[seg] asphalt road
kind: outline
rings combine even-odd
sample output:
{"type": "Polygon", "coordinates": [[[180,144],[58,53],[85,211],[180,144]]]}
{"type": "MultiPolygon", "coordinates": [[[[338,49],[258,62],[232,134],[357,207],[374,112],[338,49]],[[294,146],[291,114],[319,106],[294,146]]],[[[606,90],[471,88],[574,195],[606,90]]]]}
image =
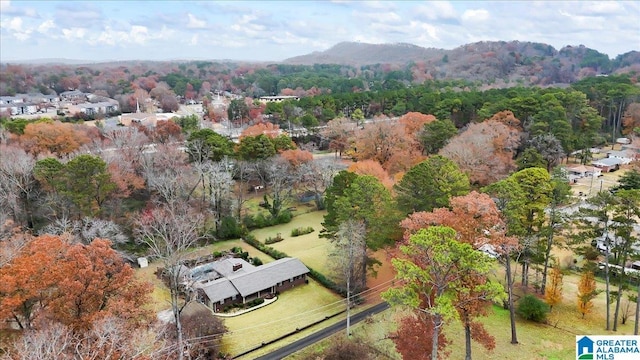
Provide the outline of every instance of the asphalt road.
{"type": "MultiPolygon", "coordinates": [[[[346,319],[338,323],[337,323],[301,339],[283,347],[266,355],[256,358],[256,360],[278,360],[283,358],[307,347],[337,332],[346,328],[346,319]]],[[[389,305],[385,302],[383,302],[352,316],[351,321],[352,325],[363,320],[369,316],[379,313],[389,308],[389,305]]]]}

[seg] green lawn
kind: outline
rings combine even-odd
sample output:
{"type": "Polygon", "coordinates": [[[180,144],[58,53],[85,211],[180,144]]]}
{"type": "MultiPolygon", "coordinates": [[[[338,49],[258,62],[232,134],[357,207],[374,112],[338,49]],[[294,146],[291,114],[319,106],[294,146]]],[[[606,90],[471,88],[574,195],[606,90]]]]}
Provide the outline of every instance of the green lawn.
{"type": "Polygon", "coordinates": [[[322,228],[323,216],[327,213],[324,211],[315,211],[294,217],[290,223],[278,225],[266,228],[254,230],[252,233],[259,241],[263,242],[268,237],[275,237],[279,232],[284,239],[283,241],[269,245],[274,248],[285,253],[290,256],[300,259],[304,264],[328,276],[327,255],[330,249],[330,242],[326,239],[318,237],[322,228]],[[296,237],[291,237],[291,232],[294,228],[311,226],[315,231],[309,234],[296,237]]]}
{"type": "MultiPolygon", "coordinates": [[[[282,293],[276,302],[251,312],[233,318],[225,318],[224,322],[230,332],[223,341],[225,351],[233,356],[245,350],[253,348],[264,342],[274,339],[287,333],[336,313],[344,308],[344,303],[340,297],[310,279],[309,284],[297,287],[282,293]]],[[[246,358],[254,358],[254,354],[246,358]]]]}

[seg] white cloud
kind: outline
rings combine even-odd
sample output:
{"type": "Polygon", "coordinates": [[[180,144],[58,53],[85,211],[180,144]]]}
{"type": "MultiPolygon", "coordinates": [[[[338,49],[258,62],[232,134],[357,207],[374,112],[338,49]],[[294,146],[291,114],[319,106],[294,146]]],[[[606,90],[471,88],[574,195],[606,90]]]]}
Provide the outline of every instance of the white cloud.
{"type": "Polygon", "coordinates": [[[52,19],[48,19],[40,24],[37,29],[38,32],[44,34],[50,34],[50,30],[55,28],[56,26],[53,20],[52,19]]]}
{"type": "Polygon", "coordinates": [[[62,29],[63,37],[68,40],[71,41],[79,40],[84,38],[86,33],[86,29],[82,28],[74,27],[72,28],[66,28],[62,29]]]}
{"type": "Polygon", "coordinates": [[[233,24],[230,28],[235,31],[250,37],[257,37],[263,33],[267,30],[264,25],[259,24],[255,22],[259,18],[252,14],[244,14],[237,23],[233,24]]]}
{"type": "Polygon", "coordinates": [[[190,45],[194,46],[198,45],[198,34],[194,34],[191,39],[189,43],[190,45]]]}
{"type": "Polygon", "coordinates": [[[458,16],[457,12],[450,2],[446,1],[436,1],[434,2],[429,2],[428,5],[420,5],[416,7],[414,13],[420,16],[423,16],[430,20],[447,19],[456,19],[458,16]]]}
{"type": "Polygon", "coordinates": [[[464,21],[477,22],[482,22],[488,20],[490,16],[490,14],[487,10],[483,9],[467,9],[469,10],[465,10],[461,17],[464,21]]]}
{"type": "Polygon", "coordinates": [[[20,41],[23,41],[29,39],[32,32],[32,29],[23,29],[23,21],[21,17],[13,17],[0,23],[0,28],[7,29],[10,34],[20,41]]]}
{"type": "Polygon", "coordinates": [[[149,35],[147,27],[138,25],[135,25],[131,27],[131,29],[129,35],[130,40],[135,43],[140,44],[144,44],[147,40],[149,37],[149,35]]]}
{"type": "Polygon", "coordinates": [[[188,14],[188,21],[187,28],[192,29],[201,29],[206,27],[206,21],[198,19],[193,14],[189,13],[188,14]]]}
{"type": "Polygon", "coordinates": [[[22,25],[23,23],[22,18],[18,17],[13,17],[15,18],[10,18],[10,20],[2,22],[2,27],[3,27],[11,31],[17,32],[21,32],[22,30],[22,25]]]}
{"type": "Polygon", "coordinates": [[[8,10],[11,6],[11,2],[8,0],[0,0],[0,11],[4,11],[8,10]]]}
{"type": "Polygon", "coordinates": [[[150,32],[146,26],[137,25],[133,25],[127,30],[116,30],[109,26],[108,26],[97,35],[87,37],[87,42],[91,45],[96,45],[101,44],[120,47],[132,44],[142,45],[146,45],[149,40],[162,39],[167,39],[174,33],[163,26],[160,32],[150,32]]]}

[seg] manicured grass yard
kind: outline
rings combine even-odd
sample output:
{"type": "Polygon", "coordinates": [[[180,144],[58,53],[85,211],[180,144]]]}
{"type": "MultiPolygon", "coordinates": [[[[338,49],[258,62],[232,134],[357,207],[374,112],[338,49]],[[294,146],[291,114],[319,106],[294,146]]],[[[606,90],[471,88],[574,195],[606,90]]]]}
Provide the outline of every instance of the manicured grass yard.
{"type": "Polygon", "coordinates": [[[287,333],[336,313],[344,308],[344,303],[340,297],[310,279],[309,284],[297,287],[282,293],[276,302],[251,312],[236,317],[226,318],[224,321],[230,332],[223,340],[225,351],[232,355],[236,355],[245,350],[253,348],[264,342],[274,339],[287,333]]]}
{"type": "Polygon", "coordinates": [[[327,254],[329,253],[331,244],[327,239],[318,237],[322,228],[323,216],[327,213],[324,211],[316,211],[294,217],[290,223],[278,225],[266,228],[254,230],[252,233],[259,241],[263,242],[268,237],[275,237],[279,232],[284,239],[283,241],[269,245],[274,248],[285,253],[290,256],[300,259],[304,264],[320,272],[326,276],[329,275],[327,263],[327,254]],[[309,234],[296,237],[291,237],[291,230],[300,227],[308,227],[312,227],[315,231],[309,234]]]}

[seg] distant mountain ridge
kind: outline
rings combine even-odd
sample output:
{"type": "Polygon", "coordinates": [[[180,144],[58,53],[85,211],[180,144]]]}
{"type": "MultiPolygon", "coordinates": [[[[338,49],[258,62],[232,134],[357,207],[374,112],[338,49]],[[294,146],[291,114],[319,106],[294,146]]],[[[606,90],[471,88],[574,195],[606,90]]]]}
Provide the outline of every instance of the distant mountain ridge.
{"type": "Polygon", "coordinates": [[[316,63],[326,63],[350,65],[362,65],[382,63],[404,63],[418,59],[429,59],[434,57],[443,56],[446,50],[430,48],[425,48],[411,44],[404,43],[390,44],[372,44],[356,42],[340,42],[324,52],[314,52],[310,54],[285,59],[282,63],[304,65],[312,65],[316,63]]]}
{"type": "Polygon", "coordinates": [[[469,80],[494,81],[499,79],[506,82],[517,81],[528,83],[569,83],[586,76],[633,71],[640,72],[640,52],[635,50],[619,55],[614,59],[610,59],[607,55],[581,45],[577,46],[566,46],[559,50],[548,44],[523,41],[484,41],[463,45],[452,50],[425,48],[410,44],[371,44],[356,42],[342,42],[324,51],[285,59],[282,63],[299,65],[332,64],[358,66],[382,64],[394,65],[397,69],[411,63],[416,64],[414,71],[424,72],[424,78],[461,78],[469,80]]]}

